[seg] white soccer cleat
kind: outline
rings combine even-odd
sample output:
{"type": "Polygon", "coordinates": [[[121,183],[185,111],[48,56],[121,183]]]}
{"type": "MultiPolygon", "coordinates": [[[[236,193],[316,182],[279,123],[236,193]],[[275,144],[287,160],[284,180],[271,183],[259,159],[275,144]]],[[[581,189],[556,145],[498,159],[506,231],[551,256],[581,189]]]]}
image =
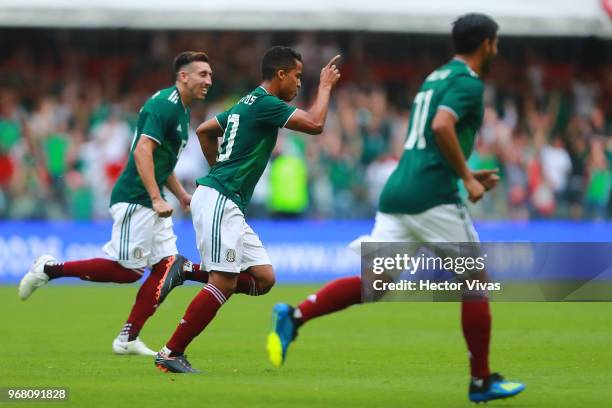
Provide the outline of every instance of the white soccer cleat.
{"type": "Polygon", "coordinates": [[[47,283],[50,277],[44,272],[44,266],[49,263],[58,262],[51,255],[41,255],[35,260],[31,269],[23,277],[20,282],[18,290],[20,299],[25,300],[30,297],[33,292],[39,287],[47,283]]]}
{"type": "Polygon", "coordinates": [[[114,354],[123,355],[134,355],[155,356],[157,353],[149,348],[141,341],[139,337],[132,341],[125,341],[118,337],[112,342],[112,349],[114,354]]]}

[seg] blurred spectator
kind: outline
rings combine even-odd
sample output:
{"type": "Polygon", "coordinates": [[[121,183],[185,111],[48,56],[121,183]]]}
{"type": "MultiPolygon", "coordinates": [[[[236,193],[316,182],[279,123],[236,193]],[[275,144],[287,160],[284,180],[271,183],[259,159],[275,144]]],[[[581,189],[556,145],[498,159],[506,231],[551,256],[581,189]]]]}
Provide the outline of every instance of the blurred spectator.
{"type": "Polygon", "coordinates": [[[82,158],[87,165],[85,170],[87,183],[91,186],[95,203],[93,211],[96,217],[106,217],[108,213],[108,200],[114,184],[121,172],[127,159],[133,134],[131,127],[121,116],[121,112],[118,107],[114,107],[106,118],[99,121],[92,126],[89,141],[83,145],[81,152],[82,158]]]}
{"type": "Polygon", "coordinates": [[[605,219],[608,201],[610,198],[610,191],[612,187],[612,177],[606,156],[603,141],[598,139],[593,141],[588,161],[588,177],[585,195],[585,204],[587,217],[592,219],[601,220],[605,219]]]}
{"type": "MultiPolygon", "coordinates": [[[[423,77],[451,56],[447,37],[364,33],[209,32],[116,32],[112,30],[4,30],[0,39],[4,50],[0,62],[0,215],[4,218],[60,218],[83,219],[108,217],[109,194],[126,161],[133,136],[137,111],[153,91],[172,82],[170,63],[175,54],[185,49],[205,49],[210,54],[215,77],[208,100],[192,110],[192,127],[222,111],[259,83],[259,57],[272,44],[293,44],[302,54],[305,65],[301,93],[294,103],[306,109],[316,91],[321,66],[336,54],[341,54],[342,81],[333,97],[324,133],[313,137],[282,131],[272,161],[255,191],[249,216],[280,215],[345,218],[369,217],[375,212],[379,193],[403,152],[411,102],[423,77]]],[[[500,168],[501,185],[472,209],[475,218],[508,218],[551,217],[604,219],[612,216],[612,45],[604,42],[592,47],[594,39],[530,39],[504,37],[499,56],[486,83],[484,121],[470,164],[473,169],[500,168]]],[[[194,133],[177,164],[176,174],[188,188],[208,169],[194,133]]]]}
{"type": "Polygon", "coordinates": [[[567,151],[564,147],[562,141],[559,137],[555,137],[551,144],[546,144],[541,151],[541,159],[542,173],[554,195],[554,201],[560,214],[565,214],[559,209],[566,201],[566,194],[568,185],[568,181],[572,168],[570,157],[567,151]]]}
{"type": "Polygon", "coordinates": [[[274,218],[300,218],[306,210],[308,205],[308,190],[307,181],[308,175],[306,163],[299,155],[282,154],[272,159],[269,176],[270,190],[268,196],[268,203],[267,207],[274,218]]]}

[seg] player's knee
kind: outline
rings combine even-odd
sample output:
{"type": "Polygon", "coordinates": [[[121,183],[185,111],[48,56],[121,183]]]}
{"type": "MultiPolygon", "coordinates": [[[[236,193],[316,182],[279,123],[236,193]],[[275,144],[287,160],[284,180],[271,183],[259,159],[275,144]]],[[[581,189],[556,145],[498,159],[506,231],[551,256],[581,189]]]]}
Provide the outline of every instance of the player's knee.
{"type": "Polygon", "coordinates": [[[265,265],[261,265],[253,266],[247,270],[254,278],[256,282],[257,290],[259,295],[262,295],[270,291],[274,285],[276,281],[274,271],[271,265],[267,264],[265,265]]]}
{"type": "Polygon", "coordinates": [[[133,283],[137,281],[143,276],[144,270],[142,269],[126,269],[126,274],[125,283],[133,283]]]}
{"type": "Polygon", "coordinates": [[[119,278],[121,281],[121,283],[132,283],[137,281],[142,277],[144,273],[145,265],[140,262],[135,262],[132,260],[117,260],[116,263],[120,266],[122,270],[119,278]]]}
{"type": "Polygon", "coordinates": [[[238,274],[230,273],[215,271],[211,271],[209,277],[209,284],[213,285],[218,289],[228,298],[233,294],[236,290],[238,279],[238,274]]]}
{"type": "Polygon", "coordinates": [[[257,285],[259,294],[261,295],[267,293],[271,290],[274,285],[276,281],[275,277],[273,273],[264,276],[257,280],[257,285]]]}

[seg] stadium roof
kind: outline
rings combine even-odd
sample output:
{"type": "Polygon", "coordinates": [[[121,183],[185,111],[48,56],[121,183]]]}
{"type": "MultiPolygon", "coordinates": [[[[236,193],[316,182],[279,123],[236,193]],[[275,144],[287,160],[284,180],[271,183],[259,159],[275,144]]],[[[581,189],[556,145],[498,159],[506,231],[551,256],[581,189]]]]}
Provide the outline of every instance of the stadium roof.
{"type": "Polygon", "coordinates": [[[447,33],[451,23],[456,16],[471,11],[485,12],[498,20],[504,34],[525,35],[539,35],[596,36],[612,38],[612,22],[601,0],[378,0],[213,0],[0,0],[0,26],[10,27],[131,28],[135,29],[268,30],[355,30],[424,33],[447,33]]]}

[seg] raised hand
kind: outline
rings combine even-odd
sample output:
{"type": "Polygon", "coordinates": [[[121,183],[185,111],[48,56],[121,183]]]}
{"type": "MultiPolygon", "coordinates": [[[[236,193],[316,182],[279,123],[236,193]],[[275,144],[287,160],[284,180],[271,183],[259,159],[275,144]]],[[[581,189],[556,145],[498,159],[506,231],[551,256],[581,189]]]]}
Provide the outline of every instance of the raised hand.
{"type": "Polygon", "coordinates": [[[337,83],[340,78],[339,70],[336,64],[340,57],[340,55],[336,55],[322,68],[320,76],[320,87],[327,87],[331,88],[337,83]]]}

